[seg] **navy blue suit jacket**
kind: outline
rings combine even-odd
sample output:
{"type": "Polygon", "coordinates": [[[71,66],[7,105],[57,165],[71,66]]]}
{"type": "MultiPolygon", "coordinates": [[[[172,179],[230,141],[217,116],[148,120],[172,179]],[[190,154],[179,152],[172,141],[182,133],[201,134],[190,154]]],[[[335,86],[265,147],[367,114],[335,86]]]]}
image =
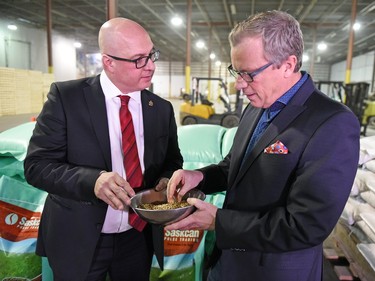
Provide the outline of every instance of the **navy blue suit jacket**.
{"type": "Polygon", "coordinates": [[[357,118],[346,106],[331,99],[317,90],[310,77],[285,107],[270,124],[241,166],[247,144],[260,116],[261,110],[250,105],[244,111],[230,152],[226,158],[218,164],[201,169],[205,176],[200,188],[207,194],[226,190],[226,196],[223,208],[218,210],[216,220],[216,246],[220,251],[214,251],[213,260],[222,252],[223,268],[223,280],[292,281],[312,281],[321,280],[322,266],[322,244],[334,227],[343,209],[349,195],[358,165],[360,126],[357,118]],[[288,148],[288,154],[265,154],[264,149],[279,140],[288,148]],[[248,276],[247,280],[240,277],[248,276]]]}

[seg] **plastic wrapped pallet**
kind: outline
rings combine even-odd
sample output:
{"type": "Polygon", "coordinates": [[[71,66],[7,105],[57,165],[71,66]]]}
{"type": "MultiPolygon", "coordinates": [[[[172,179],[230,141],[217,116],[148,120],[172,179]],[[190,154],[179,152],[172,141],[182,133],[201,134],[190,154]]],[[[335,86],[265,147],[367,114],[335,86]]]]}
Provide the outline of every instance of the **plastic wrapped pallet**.
{"type": "Polygon", "coordinates": [[[0,269],[0,280],[11,277],[34,278],[42,273],[42,267],[41,258],[35,254],[36,241],[40,218],[46,194],[46,193],[30,186],[26,182],[3,175],[0,178],[0,269]]]}
{"type": "Polygon", "coordinates": [[[41,258],[35,254],[36,241],[41,213],[45,201],[46,193],[31,186],[26,183],[23,174],[23,161],[25,157],[29,140],[35,123],[29,122],[0,133],[0,270],[0,280],[21,280],[16,278],[23,278],[22,280],[37,278],[42,274],[42,265],[41,258]]]}

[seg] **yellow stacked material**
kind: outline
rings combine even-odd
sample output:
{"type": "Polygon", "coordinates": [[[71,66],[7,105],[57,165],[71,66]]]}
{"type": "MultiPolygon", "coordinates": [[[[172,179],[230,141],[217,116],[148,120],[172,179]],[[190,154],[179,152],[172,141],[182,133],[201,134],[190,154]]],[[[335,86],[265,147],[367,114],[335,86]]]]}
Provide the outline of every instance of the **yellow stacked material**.
{"type": "Polygon", "coordinates": [[[15,104],[16,104],[15,108],[16,114],[23,114],[30,113],[31,111],[31,92],[29,75],[29,71],[27,70],[19,69],[15,69],[15,80],[16,82],[14,86],[15,88],[15,104]]]}
{"type": "Polygon", "coordinates": [[[43,73],[39,71],[35,71],[20,69],[0,67],[0,116],[7,115],[12,115],[32,113],[39,113],[44,103],[51,84],[54,80],[54,74],[48,73],[43,73]]]}
{"type": "Polygon", "coordinates": [[[5,115],[11,115],[16,114],[16,109],[15,111],[16,106],[15,97],[15,69],[11,68],[0,68],[0,116],[5,115]]]}

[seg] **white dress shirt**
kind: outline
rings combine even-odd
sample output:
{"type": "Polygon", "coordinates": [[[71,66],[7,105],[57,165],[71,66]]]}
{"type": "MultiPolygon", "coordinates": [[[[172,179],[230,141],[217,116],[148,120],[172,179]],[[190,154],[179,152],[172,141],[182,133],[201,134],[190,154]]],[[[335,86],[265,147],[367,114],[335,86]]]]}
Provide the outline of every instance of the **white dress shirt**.
{"type": "MultiPolygon", "coordinates": [[[[104,93],[106,105],[109,131],[112,165],[112,171],[117,173],[121,176],[126,179],[126,175],[123,163],[122,138],[121,127],[119,116],[119,114],[121,103],[119,95],[123,95],[119,89],[111,82],[105,72],[103,70],[100,76],[100,83],[104,93]]],[[[138,91],[126,94],[131,97],[130,98],[128,106],[132,116],[138,152],[142,173],[144,172],[144,164],[143,160],[144,152],[144,141],[143,118],[141,100],[141,93],[138,91]]],[[[113,209],[111,206],[108,206],[107,212],[102,231],[104,233],[112,233],[123,232],[133,227],[128,224],[128,206],[122,211],[113,209]]]]}

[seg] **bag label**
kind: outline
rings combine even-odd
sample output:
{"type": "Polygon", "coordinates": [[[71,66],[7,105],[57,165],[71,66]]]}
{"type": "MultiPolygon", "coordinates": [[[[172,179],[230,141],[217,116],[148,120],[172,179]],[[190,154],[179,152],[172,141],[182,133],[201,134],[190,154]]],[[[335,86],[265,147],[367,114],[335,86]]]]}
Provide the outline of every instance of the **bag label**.
{"type": "Polygon", "coordinates": [[[164,230],[164,256],[171,256],[181,254],[185,254],[194,253],[197,249],[203,237],[204,232],[201,230],[164,230]]]}
{"type": "Polygon", "coordinates": [[[15,242],[30,238],[37,238],[39,225],[40,224],[41,212],[34,212],[6,202],[0,200],[0,237],[11,241],[15,242]]]}

